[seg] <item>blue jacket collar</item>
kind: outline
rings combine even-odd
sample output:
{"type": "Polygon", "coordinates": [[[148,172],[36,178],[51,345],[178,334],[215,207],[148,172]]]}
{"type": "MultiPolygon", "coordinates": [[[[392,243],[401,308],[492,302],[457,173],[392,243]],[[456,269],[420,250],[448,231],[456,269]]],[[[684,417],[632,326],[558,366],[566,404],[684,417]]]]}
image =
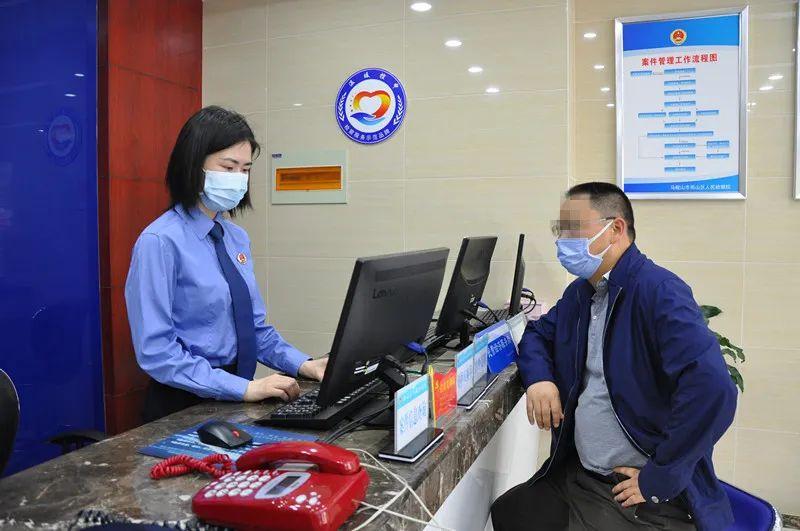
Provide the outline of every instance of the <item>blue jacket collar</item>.
{"type": "Polygon", "coordinates": [[[630,247],[625,251],[611,271],[609,282],[610,285],[622,288],[627,288],[631,279],[640,269],[645,257],[638,248],[635,243],[631,243],[630,247]]]}
{"type": "Polygon", "coordinates": [[[214,225],[214,221],[220,221],[220,215],[218,212],[214,219],[211,219],[197,207],[193,207],[187,211],[182,205],[179,204],[174,206],[174,209],[191,228],[200,240],[205,239],[214,225]]]}
{"type": "MultiPolygon", "coordinates": [[[[627,288],[631,279],[640,268],[645,258],[634,242],[623,254],[610,272],[609,281],[609,292],[613,298],[623,289],[627,288]]],[[[581,301],[586,301],[590,299],[594,293],[595,289],[588,280],[582,280],[578,286],[581,301]]]]}

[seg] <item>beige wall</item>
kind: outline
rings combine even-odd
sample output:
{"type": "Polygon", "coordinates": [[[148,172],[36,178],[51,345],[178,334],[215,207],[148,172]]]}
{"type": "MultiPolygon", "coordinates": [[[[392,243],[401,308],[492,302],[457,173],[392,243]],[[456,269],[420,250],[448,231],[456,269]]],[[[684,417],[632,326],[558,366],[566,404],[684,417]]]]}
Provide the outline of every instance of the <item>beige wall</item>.
{"type": "MultiPolygon", "coordinates": [[[[246,113],[265,151],[255,167],[252,191],[256,209],[241,221],[251,235],[257,271],[270,311],[269,319],[288,339],[311,354],[324,354],[330,347],[354,257],[443,245],[450,247],[453,260],[462,235],[495,233],[500,236],[486,298],[497,305],[509,297],[516,233],[526,232],[527,283],[548,304],[556,300],[568,279],[556,261],[547,221],[557,215],[559,195],[573,182],[614,179],[615,163],[613,95],[613,17],[731,5],[720,1],[588,0],[430,0],[435,9],[423,15],[409,11],[405,0],[205,0],[203,104],[222,104],[246,113]],[[367,66],[385,67],[403,80],[410,101],[405,124],[393,138],[377,146],[358,146],[341,135],[332,116],[332,100],[347,75],[367,66]],[[350,203],[330,206],[268,206],[267,171],[270,152],[322,148],[348,149],[350,164],[350,203]],[[444,49],[443,41],[454,36],[465,42],[459,50],[444,49]],[[465,72],[472,63],[485,67],[478,77],[465,72]],[[502,89],[496,96],[482,92],[491,84],[502,89]],[[586,30],[599,33],[593,42],[581,38],[586,30]],[[600,73],[591,67],[597,62],[607,65],[600,73]]],[[[712,326],[746,348],[749,360],[743,368],[746,385],[735,424],[718,447],[715,457],[719,475],[774,502],[783,512],[800,514],[800,391],[795,376],[800,368],[800,330],[797,307],[800,296],[800,203],[791,200],[795,1],[751,1],[750,85],[756,90],[773,71],[785,74],[772,93],[751,93],[748,200],[735,202],[634,202],[642,251],[689,281],[699,302],[719,305],[725,312],[712,326]]]]}
{"type": "Polygon", "coordinates": [[[246,114],[265,149],[253,172],[255,210],[241,221],[253,240],[253,251],[273,323],[290,340],[310,353],[321,354],[329,350],[355,257],[439,246],[450,247],[450,269],[464,235],[496,234],[500,237],[485,298],[496,305],[506,301],[510,293],[517,234],[525,232],[529,283],[543,300],[554,301],[567,280],[557,261],[546,221],[557,215],[559,194],[568,187],[568,126],[567,107],[569,27],[566,0],[438,1],[434,10],[421,14],[410,11],[405,0],[320,1],[209,0],[204,3],[204,103],[227,105],[246,114]],[[379,66],[396,74],[403,81],[409,100],[405,124],[392,138],[376,146],[361,146],[343,137],[333,117],[332,103],[342,82],[352,73],[367,66],[379,66]],[[268,205],[266,184],[270,153],[306,149],[347,149],[349,154],[349,201],[348,205],[310,206],[268,205]],[[460,49],[447,49],[442,43],[455,36],[464,42],[460,49]],[[466,69],[475,63],[485,68],[481,75],[470,75],[466,69]],[[502,91],[492,96],[483,92],[491,84],[502,91]]]}

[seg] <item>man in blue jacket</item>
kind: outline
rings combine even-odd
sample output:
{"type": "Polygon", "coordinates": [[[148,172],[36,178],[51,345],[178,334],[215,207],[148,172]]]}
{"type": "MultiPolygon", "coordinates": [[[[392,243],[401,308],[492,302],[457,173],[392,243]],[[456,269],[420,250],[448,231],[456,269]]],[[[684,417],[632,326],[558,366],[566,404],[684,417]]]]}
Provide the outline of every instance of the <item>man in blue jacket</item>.
{"type": "Polygon", "coordinates": [[[595,182],[572,187],[561,207],[560,219],[553,223],[560,263],[578,279],[570,284],[557,304],[539,320],[529,323],[519,347],[518,367],[526,389],[529,419],[545,430],[553,429],[550,458],[530,480],[509,490],[493,503],[491,514],[495,531],[672,529],[676,530],[725,530],[733,520],[730,504],[713,470],[712,448],[733,421],[738,393],[728,374],[716,339],[706,326],[690,288],[674,274],[652,262],[636,248],[633,209],[627,196],[615,185],[595,182]]]}

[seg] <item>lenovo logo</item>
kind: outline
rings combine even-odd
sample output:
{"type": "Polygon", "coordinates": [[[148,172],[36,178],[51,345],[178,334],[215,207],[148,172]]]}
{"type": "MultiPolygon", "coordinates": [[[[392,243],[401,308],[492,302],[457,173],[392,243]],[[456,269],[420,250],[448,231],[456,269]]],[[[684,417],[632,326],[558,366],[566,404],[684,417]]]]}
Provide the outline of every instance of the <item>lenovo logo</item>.
{"type": "Polygon", "coordinates": [[[384,288],[380,289],[373,289],[372,299],[379,299],[388,297],[395,296],[398,292],[397,288],[384,288]]]}

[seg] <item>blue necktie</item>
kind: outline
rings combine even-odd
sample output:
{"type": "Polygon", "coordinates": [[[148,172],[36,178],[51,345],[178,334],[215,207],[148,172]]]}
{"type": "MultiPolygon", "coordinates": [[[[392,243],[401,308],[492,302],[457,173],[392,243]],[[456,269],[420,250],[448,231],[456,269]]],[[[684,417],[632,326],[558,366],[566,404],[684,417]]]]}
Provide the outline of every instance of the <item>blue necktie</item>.
{"type": "Polygon", "coordinates": [[[224,228],[216,221],[210,233],[223,274],[228,285],[232,301],[235,329],[237,341],[237,375],[250,380],[254,377],[257,361],[257,351],[252,302],[247,285],[228,254],[223,241],[224,228]]]}

